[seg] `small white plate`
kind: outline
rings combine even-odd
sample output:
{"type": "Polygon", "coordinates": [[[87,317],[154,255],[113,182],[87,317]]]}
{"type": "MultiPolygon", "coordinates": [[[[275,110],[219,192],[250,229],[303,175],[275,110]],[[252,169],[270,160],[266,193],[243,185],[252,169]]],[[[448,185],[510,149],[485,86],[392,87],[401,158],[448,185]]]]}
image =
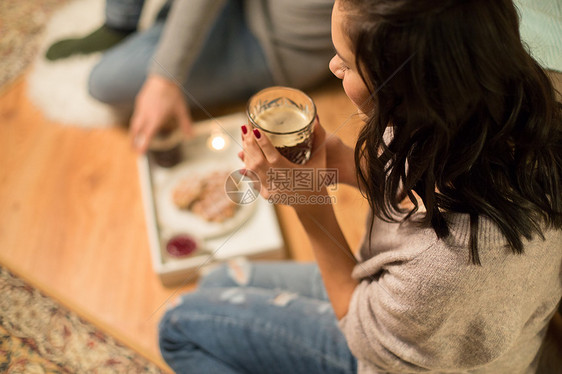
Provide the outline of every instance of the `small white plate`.
{"type": "Polygon", "coordinates": [[[157,189],[158,194],[156,198],[156,202],[157,212],[163,236],[170,232],[184,232],[193,234],[202,239],[206,239],[224,235],[234,230],[247,221],[251,216],[255,209],[255,204],[250,204],[238,205],[234,216],[222,222],[210,222],[196,214],[186,210],[178,208],[173,201],[173,192],[177,185],[184,179],[190,176],[197,177],[202,177],[217,171],[230,173],[235,170],[226,169],[222,166],[210,161],[190,165],[184,168],[180,168],[169,174],[167,180],[162,182],[162,188],[157,189]]]}

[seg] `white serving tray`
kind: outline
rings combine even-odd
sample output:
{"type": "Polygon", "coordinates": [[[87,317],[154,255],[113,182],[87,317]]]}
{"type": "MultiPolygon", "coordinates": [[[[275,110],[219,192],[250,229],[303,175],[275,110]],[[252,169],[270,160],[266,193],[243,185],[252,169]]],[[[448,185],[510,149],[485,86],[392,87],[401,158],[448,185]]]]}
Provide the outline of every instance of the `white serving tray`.
{"type": "Polygon", "coordinates": [[[274,206],[259,196],[252,204],[240,206],[234,217],[222,223],[208,223],[193,214],[175,208],[171,200],[171,190],[179,180],[192,174],[199,174],[214,170],[234,171],[244,167],[237,154],[241,149],[240,126],[246,122],[245,116],[241,113],[200,122],[194,124],[194,137],[185,141],[182,148],[183,154],[182,162],[171,168],[162,168],[153,162],[152,157],[145,155],[139,157],[138,163],[142,195],[148,231],[153,268],[165,286],[174,286],[187,283],[195,279],[201,270],[214,263],[240,257],[267,259],[282,259],[286,257],[285,246],[274,206]],[[166,242],[172,235],[185,233],[198,238],[201,242],[203,250],[193,255],[179,259],[168,255],[165,249],[166,242]],[[208,140],[213,131],[221,131],[227,141],[226,147],[220,151],[214,151],[208,145],[208,140]]]}

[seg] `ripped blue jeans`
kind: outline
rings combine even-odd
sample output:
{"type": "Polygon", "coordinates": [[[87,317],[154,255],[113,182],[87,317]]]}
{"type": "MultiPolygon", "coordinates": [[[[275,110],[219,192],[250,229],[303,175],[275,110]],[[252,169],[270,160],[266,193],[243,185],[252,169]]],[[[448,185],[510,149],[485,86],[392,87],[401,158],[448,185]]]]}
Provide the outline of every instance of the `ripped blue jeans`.
{"type": "Polygon", "coordinates": [[[283,262],[259,262],[253,263],[237,260],[215,269],[202,279],[197,291],[180,296],[179,304],[168,310],[160,322],[160,347],[163,358],[176,373],[198,373],[222,374],[245,373],[274,374],[355,373],[357,365],[337,324],[337,320],[327,297],[318,268],[315,264],[283,262]]]}

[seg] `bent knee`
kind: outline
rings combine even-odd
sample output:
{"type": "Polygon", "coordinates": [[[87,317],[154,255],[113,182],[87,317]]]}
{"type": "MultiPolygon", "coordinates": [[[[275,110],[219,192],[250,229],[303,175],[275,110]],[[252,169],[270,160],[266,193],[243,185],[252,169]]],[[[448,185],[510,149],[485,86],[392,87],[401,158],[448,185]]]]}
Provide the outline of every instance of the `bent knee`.
{"type": "Polygon", "coordinates": [[[88,80],[88,92],[90,96],[99,101],[108,104],[113,104],[115,100],[115,95],[111,93],[113,88],[111,82],[107,79],[107,75],[104,73],[103,69],[100,69],[99,64],[94,67],[90,73],[88,80]]]}
{"type": "Polygon", "coordinates": [[[189,344],[189,341],[186,337],[178,319],[178,312],[171,309],[166,312],[160,321],[158,328],[158,344],[162,355],[166,361],[172,359],[175,352],[182,349],[186,349],[189,344]]]}
{"type": "Polygon", "coordinates": [[[202,288],[210,288],[214,287],[219,288],[229,287],[246,286],[249,284],[251,276],[251,271],[252,265],[247,259],[242,257],[243,258],[236,258],[231,260],[226,263],[219,265],[213,269],[200,280],[199,287],[202,288]]]}
{"type": "Polygon", "coordinates": [[[144,76],[128,76],[125,72],[121,72],[120,69],[112,68],[102,59],[98,64],[94,66],[90,73],[88,80],[88,91],[90,96],[103,103],[112,105],[123,104],[133,104],[136,96],[144,80],[144,76]]]}

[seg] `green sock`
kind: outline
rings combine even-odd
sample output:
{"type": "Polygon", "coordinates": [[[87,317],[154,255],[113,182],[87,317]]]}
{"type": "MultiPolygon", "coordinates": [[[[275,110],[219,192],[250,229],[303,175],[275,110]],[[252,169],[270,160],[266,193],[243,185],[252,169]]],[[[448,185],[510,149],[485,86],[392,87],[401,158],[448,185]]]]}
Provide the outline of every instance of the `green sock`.
{"type": "Polygon", "coordinates": [[[60,40],[52,45],[46,52],[46,58],[51,61],[69,57],[76,54],[88,54],[105,50],[117,44],[134,31],[122,31],[113,29],[104,25],[89,34],[81,38],[60,40]]]}

